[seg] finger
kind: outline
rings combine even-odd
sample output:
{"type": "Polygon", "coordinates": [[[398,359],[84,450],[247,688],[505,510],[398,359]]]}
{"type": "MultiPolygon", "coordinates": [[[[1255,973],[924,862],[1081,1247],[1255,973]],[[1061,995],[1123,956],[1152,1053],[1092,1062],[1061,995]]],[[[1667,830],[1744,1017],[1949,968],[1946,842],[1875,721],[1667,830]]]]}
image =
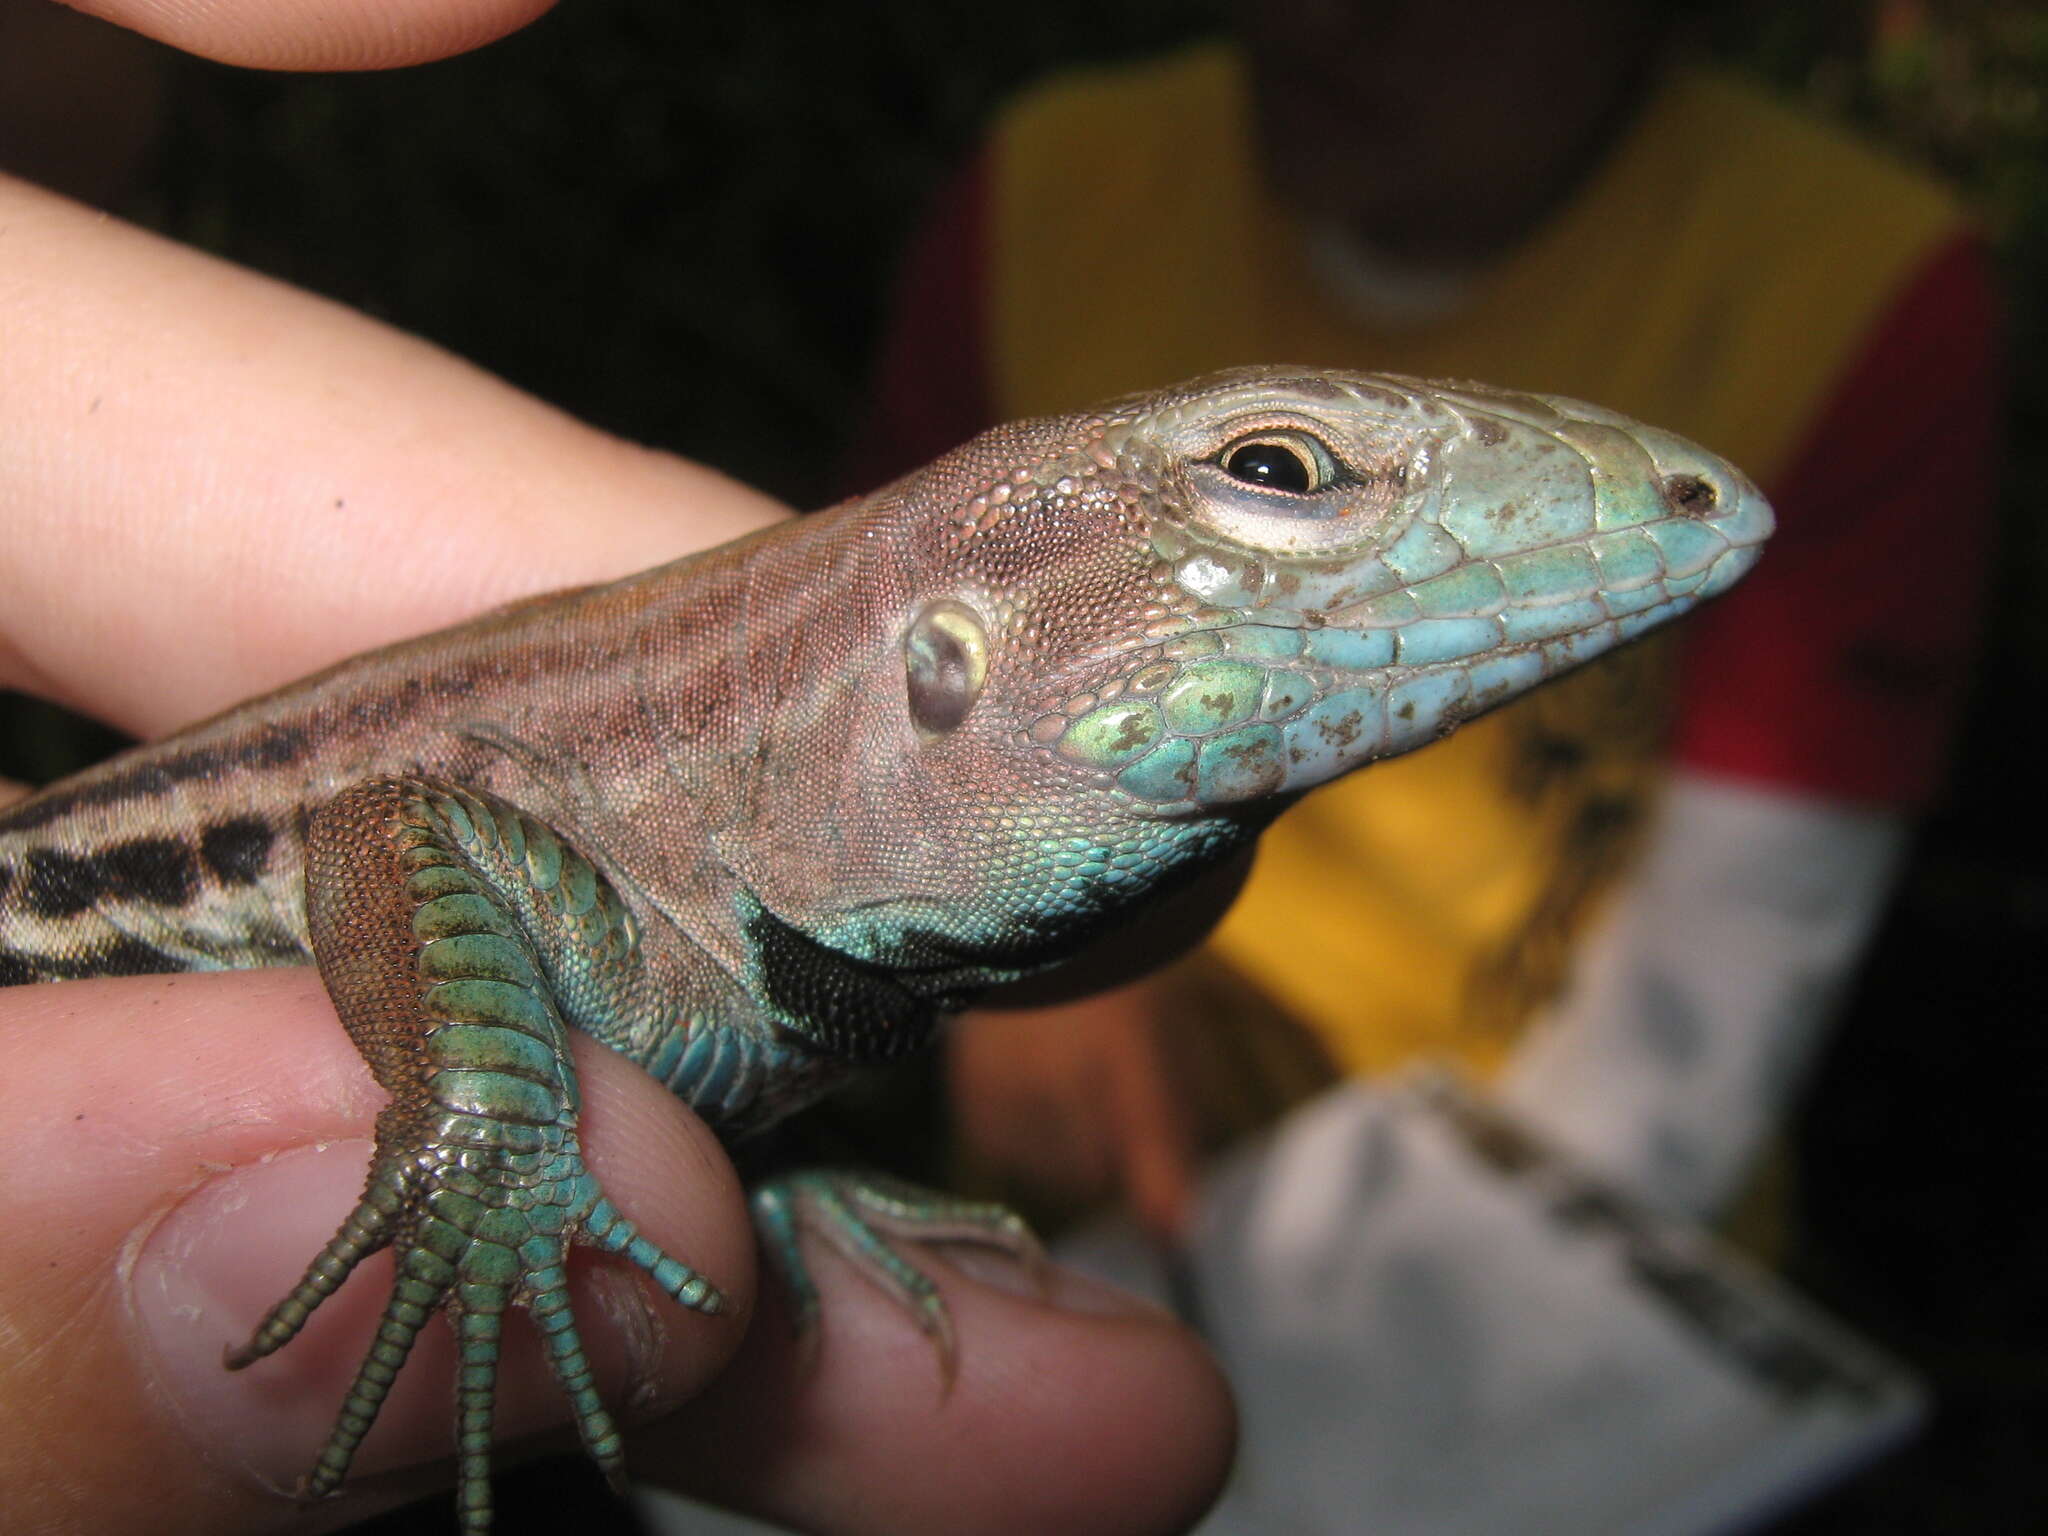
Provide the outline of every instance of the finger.
{"type": "Polygon", "coordinates": [[[182,50],[227,63],[275,70],[360,70],[421,63],[470,50],[516,30],[551,8],[552,0],[341,0],[135,0],[66,0],[77,9],[133,29],[182,50]]]}
{"type": "MultiPolygon", "coordinates": [[[[241,1532],[301,1527],[290,1490],[324,1439],[385,1299],[388,1258],[367,1262],[288,1347],[242,1372],[226,1372],[221,1357],[286,1290],[354,1203],[364,1174],[366,1128],[384,1098],[347,1042],[311,970],[138,979],[0,991],[0,1139],[9,1195],[9,1231],[0,1256],[0,1400],[10,1405],[0,1456],[10,1529],[241,1532]]],[[[606,1400],[619,1408],[647,1392],[669,1404],[698,1387],[736,1346],[752,1291],[752,1247],[737,1186],[707,1130],[625,1059],[594,1046],[579,1052],[591,1163],[615,1199],[654,1240],[729,1289],[735,1313],[708,1319],[680,1312],[618,1266],[589,1263],[579,1281],[578,1312],[606,1400]]],[[[451,1354],[445,1328],[432,1324],[398,1382],[341,1501],[318,1507],[316,1527],[334,1526],[447,1480],[451,1354]]],[[[511,1330],[499,1420],[507,1438],[564,1420],[566,1408],[526,1330],[511,1330]]]]}
{"type": "Polygon", "coordinates": [[[839,1536],[970,1536],[984,1532],[1142,1533],[1186,1530],[1212,1502],[1229,1465],[1235,1434],[1234,1408],[1216,1364],[1190,1332],[1149,1307],[1069,1275],[1043,1303],[1021,1275],[991,1269],[979,1280],[934,1262],[957,1327],[960,1373],[945,1393],[930,1344],[895,1304],[827,1251],[816,1260],[826,1299],[817,1361],[808,1373],[797,1356],[773,1286],[735,1369],[635,1448],[635,1473],[799,1529],[839,1536]]]}
{"type": "Polygon", "coordinates": [[[439,350],[341,308],[136,231],[18,182],[0,178],[0,223],[8,248],[0,288],[0,562],[0,684],[42,693],[146,735],[183,723],[356,651],[439,626],[510,598],[637,570],[773,520],[775,504],[707,470],[630,445],[581,425],[439,350]]]}

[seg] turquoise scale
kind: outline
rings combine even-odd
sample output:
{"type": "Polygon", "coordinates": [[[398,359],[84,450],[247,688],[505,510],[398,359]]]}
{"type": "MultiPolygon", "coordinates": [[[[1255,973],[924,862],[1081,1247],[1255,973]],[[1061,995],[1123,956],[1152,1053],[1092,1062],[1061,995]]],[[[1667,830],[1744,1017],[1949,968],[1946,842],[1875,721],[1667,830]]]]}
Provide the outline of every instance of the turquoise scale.
{"type": "Polygon", "coordinates": [[[1501,621],[1490,618],[1462,618],[1458,619],[1425,619],[1404,627],[1396,634],[1398,663],[1404,666],[1425,666],[1459,660],[1486,652],[1499,645],[1502,632],[1501,621]]]}
{"type": "Polygon", "coordinates": [[[1342,671],[1359,672],[1390,666],[1395,658],[1395,640],[1392,631],[1383,628],[1359,630],[1327,628],[1311,632],[1307,638],[1306,654],[1311,661],[1342,671]]]}
{"type": "Polygon", "coordinates": [[[1386,704],[1389,751],[1404,751],[1436,738],[1447,715],[1471,696],[1468,672],[1460,669],[1429,673],[1402,681],[1390,691],[1386,704]]]}
{"type": "Polygon", "coordinates": [[[1601,589],[1601,576],[1593,557],[1579,546],[1559,546],[1500,559],[1497,563],[1502,585],[1508,598],[1517,604],[1532,603],[1542,604],[1585,598],[1601,589]]]}
{"type": "Polygon", "coordinates": [[[1192,664],[1159,697],[1167,728],[1179,735],[1201,735],[1235,726],[1253,717],[1262,698],[1265,669],[1251,663],[1226,659],[1211,659],[1192,664]]]}
{"type": "Polygon", "coordinates": [[[1285,753],[1281,732],[1273,725],[1257,724],[1233,730],[1204,742],[1197,755],[1196,776],[1198,795],[1205,804],[1229,803],[1264,796],[1277,790],[1285,779],[1285,753]]]}
{"type": "Polygon", "coordinates": [[[1318,700],[1303,716],[1284,727],[1290,776],[1301,782],[1318,782],[1337,765],[1363,746],[1368,750],[1385,736],[1384,688],[1363,687],[1335,692],[1318,700]]]}
{"type": "Polygon", "coordinates": [[[1610,599],[1617,594],[1640,588],[1661,578],[1664,573],[1663,554],[1656,541],[1639,529],[1629,529],[1596,538],[1590,545],[1600,576],[1600,588],[1610,599]]]}
{"type": "Polygon", "coordinates": [[[1186,799],[1193,793],[1194,781],[1195,743],[1187,738],[1173,738],[1121,772],[1117,782],[1121,788],[1140,799],[1156,803],[1168,803],[1186,799]]]}
{"type": "Polygon", "coordinates": [[[1684,519],[1669,519],[1648,527],[1647,531],[1662,551],[1667,571],[1674,581],[1703,571],[1730,547],[1720,533],[1703,523],[1684,519]]]}
{"type": "Polygon", "coordinates": [[[1520,643],[1552,639],[1589,629],[1604,622],[1608,612],[1598,600],[1589,598],[1558,603],[1545,607],[1509,609],[1501,615],[1501,625],[1508,643],[1520,643]]]}

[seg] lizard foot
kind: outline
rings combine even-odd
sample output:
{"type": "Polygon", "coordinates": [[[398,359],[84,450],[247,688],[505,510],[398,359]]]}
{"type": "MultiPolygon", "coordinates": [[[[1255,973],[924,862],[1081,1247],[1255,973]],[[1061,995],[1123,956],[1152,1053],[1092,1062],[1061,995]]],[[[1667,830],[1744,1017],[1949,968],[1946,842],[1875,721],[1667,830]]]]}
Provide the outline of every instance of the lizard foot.
{"type": "Polygon", "coordinates": [[[427,780],[382,781],[347,790],[315,815],[308,841],[308,911],[315,952],[343,1022],[393,1100],[378,1117],[375,1151],[363,1198],[296,1284],[225,1364],[237,1370],[285,1345],[364,1257],[390,1246],[396,1271],[378,1331],[300,1495],[315,1500],[337,1490],[427,1319],[445,1309],[457,1335],[458,1508],[463,1532],[481,1536],[491,1524],[489,1461],[501,1332],[506,1311],[523,1307],[533,1319],[587,1450],[616,1487],[623,1482],[623,1440],[598,1394],[570,1305],[566,1260],[577,1243],[621,1254],[638,1264],[678,1303],[707,1314],[721,1310],[722,1296],[710,1283],[639,1234],[602,1191],[583,1161],[578,1130],[580,1094],[556,987],[634,962],[630,921],[587,863],[543,827],[501,802],[427,780]],[[537,938],[567,929],[580,936],[551,979],[537,938]]]}
{"type": "Polygon", "coordinates": [[[423,1326],[436,1310],[446,1310],[458,1341],[457,1415],[458,1505],[463,1532],[484,1533],[491,1519],[489,1479],[495,1385],[504,1315],[515,1305],[529,1311],[587,1450],[616,1488],[623,1480],[623,1439],[596,1389],[571,1307],[567,1279],[568,1248],[577,1243],[624,1255],[646,1270],[676,1302],[708,1315],[720,1311],[723,1297],[709,1282],[644,1238],[600,1191],[572,1139],[543,1152],[451,1159],[445,1146],[420,1157],[378,1157],[365,1196],[291,1291],[272,1308],[245,1344],[226,1353],[227,1368],[240,1369],[284,1346],[362,1259],[387,1245],[395,1250],[393,1285],[374,1341],[359,1367],[331,1433],[297,1492],[309,1502],[336,1492],[423,1326]]]}
{"type": "Polygon", "coordinates": [[[958,1198],[871,1172],[823,1168],[800,1170],[762,1182],[752,1194],[753,1218],[765,1251],[790,1295],[798,1339],[807,1358],[816,1353],[821,1313],[820,1296],[801,1248],[801,1234],[808,1229],[826,1240],[862,1274],[905,1309],[935,1347],[944,1389],[950,1389],[957,1363],[956,1340],[948,1308],[933,1279],[902,1252],[900,1241],[972,1244],[1005,1252],[1025,1265],[1042,1292],[1047,1279],[1044,1249],[1020,1216],[1000,1204],[958,1198]]]}

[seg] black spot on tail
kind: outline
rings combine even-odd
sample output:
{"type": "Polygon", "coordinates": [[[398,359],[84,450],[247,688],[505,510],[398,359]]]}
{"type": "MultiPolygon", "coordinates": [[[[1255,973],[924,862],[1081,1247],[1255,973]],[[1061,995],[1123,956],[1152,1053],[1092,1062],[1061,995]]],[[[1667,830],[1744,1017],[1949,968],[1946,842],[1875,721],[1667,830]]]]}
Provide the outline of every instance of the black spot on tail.
{"type": "Polygon", "coordinates": [[[107,976],[174,973],[189,969],[188,965],[140,940],[124,936],[109,943],[80,953],[57,953],[35,956],[0,948],[0,987],[107,976]]]}
{"type": "Polygon", "coordinates": [[[53,918],[75,915],[107,900],[135,900],[168,907],[180,906],[191,900],[197,890],[197,870],[192,850],[172,837],[146,837],[115,844],[95,852],[77,855],[50,849],[30,850],[26,859],[22,901],[34,915],[53,918]]]}
{"type": "Polygon", "coordinates": [[[199,853],[202,862],[224,885],[251,885],[263,874],[277,833],[263,818],[251,815],[235,817],[206,828],[201,835],[199,853]]]}
{"type": "Polygon", "coordinates": [[[189,968],[186,964],[142,941],[124,936],[103,948],[95,951],[83,962],[86,967],[80,974],[88,976],[163,974],[182,972],[189,968]]]}
{"type": "Polygon", "coordinates": [[[34,850],[27,855],[22,903],[32,912],[43,917],[69,916],[89,909],[105,888],[96,861],[90,857],[78,857],[50,850],[34,850]]]}

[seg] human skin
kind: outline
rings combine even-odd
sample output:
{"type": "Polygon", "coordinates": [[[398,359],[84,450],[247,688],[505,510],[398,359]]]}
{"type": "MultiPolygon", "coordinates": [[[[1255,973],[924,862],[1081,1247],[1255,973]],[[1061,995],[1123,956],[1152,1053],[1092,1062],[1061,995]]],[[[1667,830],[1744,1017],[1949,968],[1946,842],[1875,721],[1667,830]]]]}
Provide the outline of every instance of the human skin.
{"type": "MultiPolygon", "coordinates": [[[[341,309],[159,241],[14,180],[0,185],[0,685],[55,699],[148,737],[347,654],[525,594],[638,569],[783,515],[783,508],[709,471],[594,432],[435,349],[341,309]]],[[[383,1298],[375,1269],[353,1281],[291,1349],[240,1374],[220,1369],[220,1351],[250,1325],[349,1206],[380,1097],[310,971],[87,982],[0,990],[0,1154],[9,1208],[0,1277],[0,1503],[21,1530],[250,1532],[329,1529],[444,1484],[449,1417],[445,1345],[422,1345],[345,1497],[304,1517],[285,1494],[318,1445],[383,1298]]],[[[1206,1508],[1227,1465],[1234,1427],[1226,1388],[1198,1342],[1150,1310],[1069,1281],[1043,1302],[1016,1273],[939,1269],[963,1341],[959,1380],[943,1399],[929,1346],[878,1294],[825,1257],[826,1334],[815,1369],[805,1369],[772,1315],[756,1328],[751,1242],[737,1180],[702,1123],[622,1058],[579,1048],[592,1165],[644,1231],[715,1278],[735,1305],[720,1319],[687,1318],[609,1262],[586,1265],[578,1301],[607,1398],[653,1428],[633,1442],[635,1474],[819,1531],[1175,1530],[1206,1508]]],[[[524,21],[533,5],[287,6],[165,3],[93,8],[216,58],[367,67],[429,57],[524,21]]],[[[538,1433],[566,1417],[535,1351],[513,1350],[500,1401],[508,1434],[538,1433]]]]}

